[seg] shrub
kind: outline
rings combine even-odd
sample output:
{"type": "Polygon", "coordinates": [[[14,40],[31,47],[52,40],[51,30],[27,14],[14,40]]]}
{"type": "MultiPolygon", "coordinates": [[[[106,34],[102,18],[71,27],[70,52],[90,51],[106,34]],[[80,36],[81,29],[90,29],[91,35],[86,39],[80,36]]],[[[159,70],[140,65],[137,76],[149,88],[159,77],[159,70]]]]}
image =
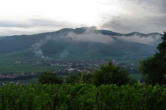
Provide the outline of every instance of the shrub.
{"type": "Polygon", "coordinates": [[[44,84],[59,84],[63,82],[62,78],[61,78],[57,76],[55,76],[57,75],[52,72],[45,72],[39,76],[38,81],[39,83],[44,84]]]}
{"type": "Polygon", "coordinates": [[[93,80],[94,84],[98,86],[98,85],[107,84],[114,84],[121,85],[129,83],[129,77],[127,72],[123,70],[119,67],[115,65],[110,62],[107,64],[105,64],[100,67],[100,69],[99,69],[94,73],[93,80]]]}
{"type": "Polygon", "coordinates": [[[165,110],[166,98],[166,88],[163,86],[146,86],[138,84],[132,85],[125,85],[121,86],[113,85],[106,85],[98,86],[83,84],[77,84],[73,85],[65,84],[56,85],[48,84],[50,85],[44,84],[46,85],[38,84],[35,84],[31,85],[24,85],[26,86],[18,85],[9,85],[1,86],[0,89],[0,110],[165,110]]]}

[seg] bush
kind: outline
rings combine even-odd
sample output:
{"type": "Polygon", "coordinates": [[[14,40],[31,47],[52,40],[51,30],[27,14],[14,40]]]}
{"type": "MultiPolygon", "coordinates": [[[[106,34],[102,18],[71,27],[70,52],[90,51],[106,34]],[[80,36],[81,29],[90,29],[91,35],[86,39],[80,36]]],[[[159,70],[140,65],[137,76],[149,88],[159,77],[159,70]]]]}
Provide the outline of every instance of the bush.
{"type": "Polygon", "coordinates": [[[166,87],[162,86],[144,86],[139,84],[131,85],[125,85],[121,86],[113,85],[105,85],[99,86],[97,87],[93,85],[81,84],[70,85],[66,84],[56,85],[47,85],[35,84],[33,85],[25,85],[27,86],[19,85],[9,85],[1,86],[0,89],[0,110],[165,110],[166,98],[166,87]]]}
{"type": "Polygon", "coordinates": [[[39,83],[44,84],[61,84],[63,82],[62,78],[61,78],[57,76],[55,76],[57,75],[52,72],[45,72],[39,76],[38,81],[39,83]]]}
{"type": "Polygon", "coordinates": [[[107,84],[114,84],[121,85],[129,83],[129,77],[127,72],[123,70],[119,67],[115,65],[113,65],[110,61],[110,63],[102,65],[94,74],[93,79],[94,84],[98,86],[98,85],[107,84]]]}
{"type": "Polygon", "coordinates": [[[65,82],[68,83],[73,84],[80,83],[81,74],[79,73],[71,73],[65,78],[65,82]]]}
{"type": "Polygon", "coordinates": [[[89,84],[93,82],[92,81],[93,74],[89,73],[72,73],[66,77],[66,83],[74,84],[79,83],[85,83],[89,84]]]}

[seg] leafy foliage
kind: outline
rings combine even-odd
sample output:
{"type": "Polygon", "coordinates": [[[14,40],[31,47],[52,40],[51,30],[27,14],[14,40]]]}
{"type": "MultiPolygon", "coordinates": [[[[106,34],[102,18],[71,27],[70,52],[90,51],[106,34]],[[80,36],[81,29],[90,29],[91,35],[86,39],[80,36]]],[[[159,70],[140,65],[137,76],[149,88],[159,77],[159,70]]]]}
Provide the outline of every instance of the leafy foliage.
{"type": "Polygon", "coordinates": [[[162,42],[158,45],[157,49],[158,47],[158,52],[153,56],[148,58],[143,61],[142,62],[140,68],[141,72],[145,75],[146,79],[146,82],[149,84],[166,84],[166,67],[165,69],[166,61],[166,34],[165,32],[162,38],[162,42]]]}
{"type": "Polygon", "coordinates": [[[44,85],[38,84],[30,85],[32,84],[24,86],[22,85],[7,85],[0,87],[0,110],[165,110],[166,98],[166,90],[164,86],[144,86],[139,84],[131,85],[118,86],[116,85],[104,85],[96,87],[97,86],[84,84],[68,85],[64,84],[58,85],[44,85]]]}
{"type": "Polygon", "coordinates": [[[126,84],[129,82],[129,78],[127,72],[123,70],[119,67],[113,64],[111,63],[113,62],[108,62],[110,63],[101,66],[101,68],[94,73],[93,81],[95,85],[110,84],[115,84],[119,85],[126,84]]]}
{"type": "Polygon", "coordinates": [[[92,83],[93,74],[91,73],[72,73],[66,77],[66,83],[74,84],[79,83],[85,83],[89,84],[92,83]]]}
{"type": "Polygon", "coordinates": [[[38,80],[39,83],[44,84],[59,84],[63,82],[61,78],[55,75],[54,73],[50,72],[45,72],[42,74],[41,75],[38,80]]]}

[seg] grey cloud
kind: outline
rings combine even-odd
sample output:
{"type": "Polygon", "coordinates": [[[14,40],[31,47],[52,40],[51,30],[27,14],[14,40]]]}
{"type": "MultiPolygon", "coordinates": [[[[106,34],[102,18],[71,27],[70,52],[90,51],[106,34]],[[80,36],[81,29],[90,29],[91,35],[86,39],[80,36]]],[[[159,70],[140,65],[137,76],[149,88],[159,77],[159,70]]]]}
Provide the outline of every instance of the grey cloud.
{"type": "Polygon", "coordinates": [[[0,20],[0,36],[17,35],[28,34],[32,34],[44,32],[48,32],[57,30],[62,28],[66,28],[73,27],[74,25],[67,22],[60,22],[47,19],[29,19],[31,20],[23,21],[10,21],[0,20]]]}
{"type": "Polygon", "coordinates": [[[3,22],[1,19],[0,23],[0,27],[15,27],[28,28],[32,27],[45,26],[49,26],[64,27],[68,27],[72,25],[73,24],[71,24],[67,22],[60,22],[52,20],[46,19],[32,19],[28,20],[23,22],[24,21],[7,21],[3,20],[3,22]]]}
{"type": "Polygon", "coordinates": [[[97,33],[95,28],[91,27],[93,28],[89,27],[91,28],[85,28],[86,30],[84,33],[80,34],[78,34],[71,32],[66,36],[63,37],[70,38],[74,41],[77,42],[91,42],[104,43],[109,44],[115,41],[115,38],[123,41],[134,42],[140,43],[143,44],[151,45],[157,41],[161,38],[161,35],[160,34],[156,34],[152,35],[154,34],[151,35],[151,34],[147,36],[142,36],[136,33],[134,35],[126,36],[112,36],[104,35],[100,33],[97,33]]]}
{"type": "Polygon", "coordinates": [[[104,23],[102,27],[110,29],[114,31],[125,32],[125,33],[128,32],[133,32],[137,31],[146,33],[155,32],[162,32],[166,30],[166,15],[162,15],[164,16],[153,16],[142,19],[138,19],[130,17],[122,16],[124,17],[116,17],[112,19],[108,22],[104,23]]]}
{"type": "Polygon", "coordinates": [[[29,25],[24,23],[24,24],[20,22],[12,21],[0,21],[0,27],[29,27],[29,25]]]}
{"type": "Polygon", "coordinates": [[[104,35],[100,33],[96,33],[95,30],[97,30],[93,27],[89,27],[91,28],[86,28],[86,31],[82,34],[78,34],[71,32],[65,37],[70,38],[74,41],[79,42],[91,42],[104,43],[108,43],[113,42],[113,40],[110,36],[104,35]]]}
{"type": "Polygon", "coordinates": [[[72,25],[72,24],[69,23],[64,21],[65,22],[59,22],[51,20],[41,19],[32,19],[31,22],[32,25],[33,23],[33,26],[50,26],[63,27],[68,27],[72,25]]]}
{"type": "Polygon", "coordinates": [[[166,30],[166,0],[126,0],[126,3],[131,4],[128,6],[134,6],[132,5],[138,6],[136,10],[134,7],[131,7],[130,12],[132,13],[128,14],[125,14],[114,17],[110,17],[110,20],[104,22],[102,26],[100,27],[104,28],[114,30],[112,31],[124,32],[126,33],[136,31],[147,33],[154,32],[162,32],[166,30]]]}
{"type": "Polygon", "coordinates": [[[117,36],[115,37],[117,38],[124,41],[135,42],[143,44],[152,45],[154,45],[152,44],[156,42],[162,37],[159,35],[149,35],[148,37],[146,36],[140,36],[136,34],[135,35],[129,36],[119,36],[121,37],[117,36]]]}
{"type": "Polygon", "coordinates": [[[166,7],[166,0],[137,0],[138,3],[142,3],[140,4],[143,5],[145,7],[146,7],[157,10],[158,12],[165,13],[166,7]]]}

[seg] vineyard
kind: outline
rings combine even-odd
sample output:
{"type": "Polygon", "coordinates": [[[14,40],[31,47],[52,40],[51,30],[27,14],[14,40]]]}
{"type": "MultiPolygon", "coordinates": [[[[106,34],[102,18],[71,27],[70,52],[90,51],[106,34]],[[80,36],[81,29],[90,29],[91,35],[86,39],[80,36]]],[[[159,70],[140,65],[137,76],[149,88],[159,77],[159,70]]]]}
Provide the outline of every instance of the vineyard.
{"type": "Polygon", "coordinates": [[[9,85],[1,86],[0,89],[0,110],[166,110],[166,87],[164,86],[151,86],[138,84],[118,86],[114,85],[102,85],[97,87],[93,85],[87,84],[79,84],[71,85],[67,84],[51,85],[33,84],[30,84],[28,85],[9,85]]]}

